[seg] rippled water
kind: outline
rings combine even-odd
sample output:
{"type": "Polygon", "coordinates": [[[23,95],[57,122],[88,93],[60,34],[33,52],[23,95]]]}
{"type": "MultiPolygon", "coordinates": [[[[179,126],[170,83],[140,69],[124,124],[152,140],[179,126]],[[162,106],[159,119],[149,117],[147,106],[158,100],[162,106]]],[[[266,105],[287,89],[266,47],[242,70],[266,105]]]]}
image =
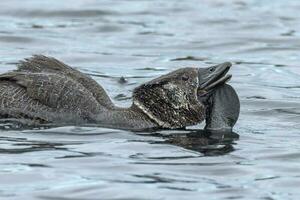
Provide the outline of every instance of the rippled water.
{"type": "Polygon", "coordinates": [[[117,105],[129,105],[132,89],[143,82],[183,66],[206,66],[230,60],[234,65],[231,71],[233,77],[231,84],[236,88],[241,100],[241,115],[233,133],[224,135],[207,133],[196,129],[203,125],[184,131],[164,131],[152,133],[138,133],[93,127],[64,127],[41,130],[26,130],[20,131],[0,130],[0,199],[73,199],[124,199],[136,200],[187,199],[298,199],[300,180],[300,122],[300,26],[300,1],[232,0],[201,0],[175,1],[117,0],[45,1],[31,0],[23,1],[0,1],[0,73],[14,69],[16,61],[34,54],[44,54],[56,57],[90,75],[104,87],[117,105]],[[124,77],[128,82],[120,83],[120,77],[124,77]]]}

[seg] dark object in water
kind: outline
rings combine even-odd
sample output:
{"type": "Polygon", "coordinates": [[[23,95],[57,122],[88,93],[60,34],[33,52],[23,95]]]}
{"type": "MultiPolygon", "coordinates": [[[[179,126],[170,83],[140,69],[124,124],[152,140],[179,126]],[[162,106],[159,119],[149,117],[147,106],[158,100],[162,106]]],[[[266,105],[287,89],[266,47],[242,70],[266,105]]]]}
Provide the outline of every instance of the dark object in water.
{"type": "Polygon", "coordinates": [[[163,139],[163,141],[154,141],[151,143],[159,144],[163,143],[164,144],[169,144],[174,145],[190,150],[202,153],[205,156],[211,156],[224,155],[231,152],[235,150],[233,145],[235,141],[239,139],[239,135],[236,133],[229,130],[221,131],[199,130],[187,129],[189,130],[180,130],[175,133],[168,134],[160,133],[155,133],[151,134],[147,133],[144,135],[148,135],[152,137],[159,137],[163,139]]]}
{"type": "Polygon", "coordinates": [[[206,120],[206,124],[205,129],[213,131],[214,130],[231,130],[232,128],[235,124],[238,119],[240,110],[240,104],[239,99],[235,91],[230,85],[225,84],[216,88],[212,95],[208,100],[207,105],[206,120]]]}
{"type": "Polygon", "coordinates": [[[231,100],[238,102],[237,95],[230,96],[234,91],[231,87],[223,85],[232,77],[226,74],[231,66],[229,62],[207,68],[182,68],[152,80],[134,89],[132,106],[128,108],[121,108],[114,105],[104,90],[95,80],[84,74],[53,58],[37,55],[20,63],[17,70],[0,75],[0,115],[2,119],[11,119],[22,124],[24,122],[28,125],[37,126],[45,124],[65,125],[84,124],[91,123],[106,127],[136,130],[154,128],[164,128],[175,129],[197,124],[206,119],[208,129],[233,127],[238,117],[239,111],[239,104],[231,104],[231,100]],[[226,97],[225,102],[222,97],[226,97]]]}

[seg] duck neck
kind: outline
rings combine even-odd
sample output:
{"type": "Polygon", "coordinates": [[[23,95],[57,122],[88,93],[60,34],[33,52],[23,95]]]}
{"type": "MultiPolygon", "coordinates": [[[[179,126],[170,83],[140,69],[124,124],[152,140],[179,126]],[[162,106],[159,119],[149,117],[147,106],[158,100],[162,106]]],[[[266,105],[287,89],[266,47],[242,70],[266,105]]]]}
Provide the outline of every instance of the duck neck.
{"type": "Polygon", "coordinates": [[[135,105],[133,103],[131,107],[125,108],[114,106],[110,108],[106,108],[108,109],[103,112],[102,110],[101,112],[96,118],[97,123],[99,123],[109,128],[125,129],[136,130],[148,129],[157,127],[158,125],[154,122],[135,105]]]}

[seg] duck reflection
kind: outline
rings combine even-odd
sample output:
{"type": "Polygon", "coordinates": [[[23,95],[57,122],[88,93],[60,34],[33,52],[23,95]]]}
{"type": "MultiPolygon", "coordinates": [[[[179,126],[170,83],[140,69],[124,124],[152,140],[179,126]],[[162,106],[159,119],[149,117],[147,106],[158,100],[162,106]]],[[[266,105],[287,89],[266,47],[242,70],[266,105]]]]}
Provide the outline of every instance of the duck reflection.
{"type": "Polygon", "coordinates": [[[201,153],[205,156],[215,156],[227,154],[235,150],[234,147],[235,141],[239,140],[239,134],[231,131],[219,131],[197,130],[184,130],[174,133],[164,134],[166,133],[156,133],[151,135],[153,136],[160,137],[165,140],[161,142],[154,142],[159,143],[175,145],[186,149],[196,151],[201,153]]]}

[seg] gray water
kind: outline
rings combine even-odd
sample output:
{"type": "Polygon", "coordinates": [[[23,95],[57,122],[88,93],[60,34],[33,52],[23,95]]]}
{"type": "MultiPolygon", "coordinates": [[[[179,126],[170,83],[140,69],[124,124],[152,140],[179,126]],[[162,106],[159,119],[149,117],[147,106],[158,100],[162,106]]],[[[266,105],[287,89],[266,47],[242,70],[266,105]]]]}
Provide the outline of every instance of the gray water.
{"type": "Polygon", "coordinates": [[[14,69],[16,62],[33,54],[43,54],[55,57],[85,73],[89,74],[105,88],[115,103],[122,106],[130,106],[132,89],[144,82],[181,67],[190,66],[204,67],[227,61],[233,62],[231,84],[239,94],[241,102],[241,114],[233,133],[224,135],[215,134],[211,135],[194,129],[201,129],[203,124],[189,130],[175,131],[145,132],[139,133],[95,127],[63,127],[40,130],[5,130],[4,126],[0,132],[0,199],[39,199],[50,200],[54,199],[69,200],[79,199],[132,200],[232,199],[299,199],[300,170],[300,78],[300,1],[272,0],[189,0],[185,1],[165,0],[150,1],[144,0],[80,0],[54,0],[48,1],[30,0],[22,1],[0,1],[0,73],[14,69]],[[119,83],[120,77],[125,77],[126,83],[119,83]]]}

